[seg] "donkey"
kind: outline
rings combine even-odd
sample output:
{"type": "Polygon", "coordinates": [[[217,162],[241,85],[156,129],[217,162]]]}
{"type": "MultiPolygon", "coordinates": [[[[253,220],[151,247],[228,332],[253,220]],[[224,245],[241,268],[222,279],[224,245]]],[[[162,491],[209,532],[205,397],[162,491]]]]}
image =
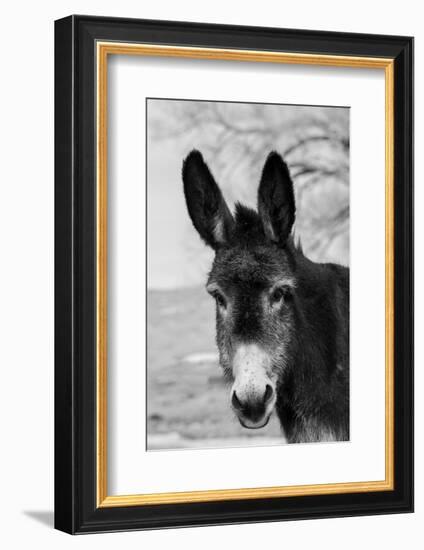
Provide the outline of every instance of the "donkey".
{"type": "Polygon", "coordinates": [[[234,217],[228,207],[221,192],[200,152],[193,150],[184,161],[182,173],[186,203],[192,223],[204,242],[216,252],[206,288],[216,303],[216,339],[224,375],[231,384],[231,406],[242,426],[253,429],[264,427],[275,409],[288,443],[349,440],[349,269],[330,263],[315,263],[305,256],[299,243],[295,245],[292,233],[296,210],[293,183],[287,166],[279,154],[271,152],[265,162],[258,190],[257,212],[237,202],[234,217]]]}

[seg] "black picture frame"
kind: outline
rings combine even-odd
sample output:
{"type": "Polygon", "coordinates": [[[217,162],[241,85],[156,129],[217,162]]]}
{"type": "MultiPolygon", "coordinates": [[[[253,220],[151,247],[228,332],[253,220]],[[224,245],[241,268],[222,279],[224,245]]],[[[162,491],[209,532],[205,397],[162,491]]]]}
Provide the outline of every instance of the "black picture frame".
{"type": "Polygon", "coordinates": [[[55,528],[72,534],[137,529],[258,522],[392,513],[413,511],[413,38],[406,37],[219,25],[82,16],[73,15],[55,22],[55,528]],[[309,53],[342,56],[379,57],[394,59],[394,312],[394,490],[369,492],[139,506],[97,507],[96,454],[96,163],[95,43],[100,40],[159,44],[309,53]]]}

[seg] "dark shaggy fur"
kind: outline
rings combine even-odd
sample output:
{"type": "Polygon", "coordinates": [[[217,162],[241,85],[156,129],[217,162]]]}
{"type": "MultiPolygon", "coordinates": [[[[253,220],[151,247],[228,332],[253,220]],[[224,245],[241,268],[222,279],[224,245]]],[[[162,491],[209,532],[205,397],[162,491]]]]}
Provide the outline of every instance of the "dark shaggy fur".
{"type": "Polygon", "coordinates": [[[300,246],[295,245],[291,233],[295,215],[295,202],[292,182],[287,166],[278,154],[271,152],[265,164],[258,192],[258,212],[237,203],[234,218],[226,204],[221,193],[200,153],[192,152],[184,162],[183,173],[184,189],[189,212],[194,225],[203,239],[216,253],[208,283],[217,302],[217,342],[220,353],[220,362],[228,378],[232,377],[232,355],[237,344],[254,342],[266,350],[272,360],[272,371],[277,378],[276,387],[277,398],[275,408],[286,436],[289,442],[349,440],[349,269],[338,265],[315,263],[304,256],[300,246]],[[281,305],[271,307],[268,300],[276,282],[283,281],[281,305]],[[222,311],[229,303],[232,307],[222,316],[222,311]]]}

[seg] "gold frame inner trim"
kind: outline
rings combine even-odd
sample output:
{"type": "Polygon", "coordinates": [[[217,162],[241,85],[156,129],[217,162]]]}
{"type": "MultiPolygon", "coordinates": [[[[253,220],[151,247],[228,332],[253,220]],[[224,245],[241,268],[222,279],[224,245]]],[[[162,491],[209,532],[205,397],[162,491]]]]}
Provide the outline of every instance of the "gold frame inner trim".
{"type": "Polygon", "coordinates": [[[394,490],[394,267],[394,60],[389,58],[379,58],[260,51],[248,50],[169,46],[146,44],[98,41],[96,45],[97,63],[97,217],[97,334],[96,349],[97,371],[97,507],[112,507],[265,498],[383,491],[394,490]],[[386,357],[385,372],[385,480],[307,485],[264,487],[165,493],[156,493],[109,496],[107,490],[107,63],[109,55],[133,55],[240,61],[377,69],[383,69],[385,73],[385,225],[385,332],[385,353],[386,357]]]}

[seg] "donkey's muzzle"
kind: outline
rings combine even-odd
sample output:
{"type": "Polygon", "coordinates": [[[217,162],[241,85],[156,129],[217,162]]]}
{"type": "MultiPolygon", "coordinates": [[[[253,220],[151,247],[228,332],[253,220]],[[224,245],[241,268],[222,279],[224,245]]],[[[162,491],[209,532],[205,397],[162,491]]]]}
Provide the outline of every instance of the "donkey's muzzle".
{"type": "Polygon", "coordinates": [[[236,390],[233,390],[231,400],[232,406],[238,417],[240,422],[244,427],[251,428],[259,428],[264,426],[267,424],[270,415],[269,406],[274,399],[274,391],[271,385],[267,384],[264,393],[261,395],[256,394],[242,397],[237,394],[236,390]]]}

